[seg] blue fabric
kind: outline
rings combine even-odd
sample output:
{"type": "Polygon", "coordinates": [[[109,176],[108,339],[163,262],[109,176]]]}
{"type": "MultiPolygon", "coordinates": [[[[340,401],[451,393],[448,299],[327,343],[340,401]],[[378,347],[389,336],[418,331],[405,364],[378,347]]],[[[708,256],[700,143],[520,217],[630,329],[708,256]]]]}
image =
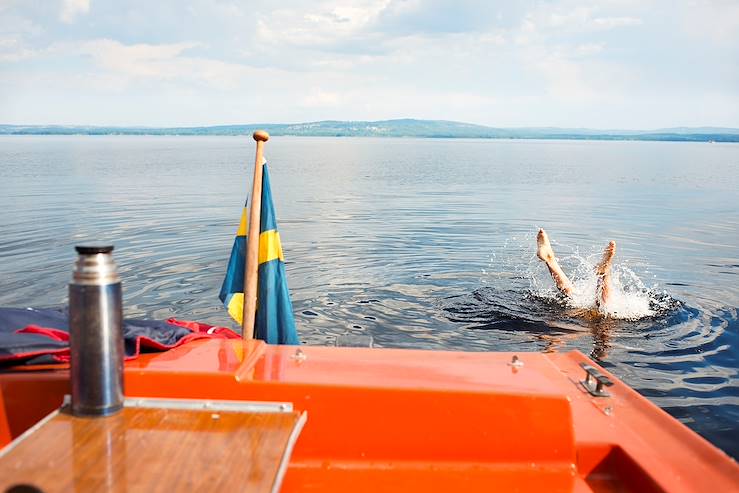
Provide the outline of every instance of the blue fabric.
{"type": "MultiPolygon", "coordinates": [[[[295,323],[286,274],[284,262],[278,258],[259,264],[258,271],[257,309],[255,320],[255,337],[271,344],[300,344],[295,323]]],[[[243,293],[246,236],[237,236],[234,242],[226,274],[219,297],[228,309],[233,293],[243,293]]],[[[277,230],[276,216],[272,196],[268,169],[265,163],[263,170],[262,187],[262,199],[260,219],[260,233],[277,230]]]]}
{"type": "MultiPolygon", "coordinates": [[[[29,364],[56,364],[60,362],[49,353],[68,348],[70,344],[66,341],[59,341],[38,333],[17,333],[17,331],[32,325],[42,328],[55,329],[69,333],[68,314],[67,309],[10,308],[0,307],[0,368],[4,365],[29,364]]],[[[141,343],[140,338],[145,338],[163,346],[174,347],[180,339],[193,333],[190,330],[167,322],[135,319],[124,319],[122,328],[126,358],[138,357],[139,352],[162,351],[145,341],[141,343]]]]}
{"type": "Polygon", "coordinates": [[[272,198],[271,188],[268,169],[266,163],[263,169],[262,192],[262,198],[260,224],[260,232],[263,232],[273,230],[277,230],[276,216],[272,198]]]}
{"type": "Polygon", "coordinates": [[[258,295],[255,328],[255,337],[271,344],[300,344],[293,315],[292,305],[288,288],[284,263],[278,259],[259,265],[258,295]]]}
{"type": "Polygon", "coordinates": [[[234,293],[243,293],[244,281],[244,263],[246,247],[246,236],[236,236],[234,242],[229,260],[225,277],[220,291],[219,298],[227,307],[230,300],[230,296],[234,293]]]}

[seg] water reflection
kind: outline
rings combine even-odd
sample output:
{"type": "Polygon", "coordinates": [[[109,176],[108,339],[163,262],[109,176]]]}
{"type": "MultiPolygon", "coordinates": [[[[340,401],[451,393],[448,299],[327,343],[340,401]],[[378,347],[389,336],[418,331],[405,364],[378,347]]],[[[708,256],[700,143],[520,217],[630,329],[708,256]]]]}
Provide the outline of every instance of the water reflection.
{"type": "MultiPolygon", "coordinates": [[[[737,308],[739,301],[738,213],[739,193],[739,146],[730,144],[382,139],[280,138],[270,139],[267,150],[290,286],[301,339],[308,344],[333,344],[338,334],[370,335],[376,346],[476,351],[579,350],[596,358],[627,383],[734,455],[739,417],[737,308]],[[587,320],[557,299],[546,271],[533,255],[537,228],[546,227],[567,272],[575,272],[600,254],[608,238],[619,244],[620,282],[636,295],[648,293],[655,314],[640,318],[587,320]]],[[[0,152],[0,304],[6,306],[64,306],[76,243],[94,239],[115,243],[127,318],[183,318],[222,326],[231,324],[217,297],[243,202],[253,149],[252,138],[102,137],[1,137],[0,152]]]]}

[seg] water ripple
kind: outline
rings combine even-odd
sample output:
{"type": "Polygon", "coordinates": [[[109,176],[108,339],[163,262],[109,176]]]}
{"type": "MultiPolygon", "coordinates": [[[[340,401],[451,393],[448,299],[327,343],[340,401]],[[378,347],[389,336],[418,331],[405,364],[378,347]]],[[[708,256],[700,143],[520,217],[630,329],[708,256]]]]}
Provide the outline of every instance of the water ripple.
{"type": "MultiPolygon", "coordinates": [[[[398,139],[277,138],[270,140],[267,151],[297,323],[304,344],[332,344],[340,334],[372,335],[376,346],[479,351],[547,351],[577,349],[598,360],[634,388],[734,456],[739,456],[736,437],[739,418],[738,261],[739,146],[649,142],[465,141],[398,139]],[[618,241],[617,279],[623,302],[606,317],[583,317],[583,311],[593,299],[591,267],[610,238],[618,241]],[[537,228],[547,228],[563,267],[577,276],[583,299],[569,304],[557,296],[547,272],[533,254],[537,228]]],[[[113,243],[124,285],[126,316],[195,319],[218,325],[232,325],[217,297],[243,201],[254,143],[248,138],[100,137],[1,137],[0,152],[0,304],[6,306],[56,306],[65,304],[76,244],[93,240],[113,243]]]]}

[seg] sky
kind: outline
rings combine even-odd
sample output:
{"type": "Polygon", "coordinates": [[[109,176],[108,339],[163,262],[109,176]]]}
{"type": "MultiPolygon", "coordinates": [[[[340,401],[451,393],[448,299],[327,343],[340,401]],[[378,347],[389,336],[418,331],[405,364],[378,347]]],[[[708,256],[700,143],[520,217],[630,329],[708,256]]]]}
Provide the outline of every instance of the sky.
{"type": "Polygon", "coordinates": [[[607,129],[651,129],[681,126],[739,126],[739,0],[678,0],[530,1],[360,0],[343,2],[315,0],[246,1],[224,0],[0,0],[0,124],[61,124],[135,126],[187,126],[258,123],[292,123],[326,120],[377,120],[403,118],[453,120],[499,127],[553,126],[607,129]]]}

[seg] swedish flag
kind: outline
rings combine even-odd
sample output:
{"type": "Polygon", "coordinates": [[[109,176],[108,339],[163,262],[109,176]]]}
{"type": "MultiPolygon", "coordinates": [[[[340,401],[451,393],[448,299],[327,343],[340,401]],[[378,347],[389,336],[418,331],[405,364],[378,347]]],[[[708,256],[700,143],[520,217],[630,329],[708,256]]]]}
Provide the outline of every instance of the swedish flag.
{"type": "MultiPolygon", "coordinates": [[[[257,306],[255,321],[255,337],[271,344],[299,344],[287,282],[284,260],[271,192],[268,168],[263,164],[262,199],[260,225],[257,306]]],[[[219,296],[233,319],[242,324],[244,296],[244,267],[248,226],[248,210],[246,204],[243,209],[239,226],[234,242],[225,277],[219,296]]]]}

